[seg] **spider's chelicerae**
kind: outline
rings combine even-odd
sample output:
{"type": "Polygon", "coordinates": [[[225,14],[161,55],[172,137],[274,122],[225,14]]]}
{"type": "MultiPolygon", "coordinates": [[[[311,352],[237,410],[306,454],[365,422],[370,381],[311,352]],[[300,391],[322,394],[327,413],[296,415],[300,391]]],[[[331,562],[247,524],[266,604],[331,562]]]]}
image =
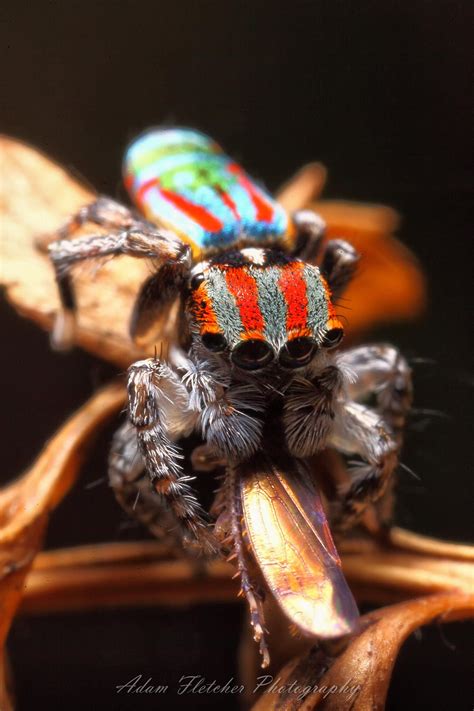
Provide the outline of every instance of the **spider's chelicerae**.
{"type": "Polygon", "coordinates": [[[157,533],[168,516],[179,522],[185,537],[209,551],[219,547],[236,559],[265,665],[269,659],[264,640],[260,585],[249,571],[249,554],[252,550],[267,584],[285,611],[303,632],[329,638],[347,634],[356,626],[357,610],[344,580],[307,458],[327,447],[358,459],[350,465],[351,482],[341,493],[331,524],[341,529],[353,525],[368,504],[381,497],[397,464],[403,424],[411,399],[410,370],[400,353],[391,345],[371,345],[338,351],[344,330],[333,306],[352,277],[359,257],[350,244],[338,238],[320,246],[325,224],[315,213],[300,210],[290,217],[207,137],[188,129],[153,130],[133,142],[125,157],[125,182],[144,218],[109,198],[100,198],[72,218],[49,248],[64,309],[57,317],[54,338],[59,346],[70,340],[75,304],[70,271],[82,260],[125,254],[153,260],[155,270],[138,295],[131,325],[132,338],[143,337],[179,303],[181,319],[166,361],[158,356],[134,363],[128,370],[128,420],[115,435],[110,458],[110,481],[121,504],[157,533]],[[214,508],[218,523],[213,529],[194,495],[189,472],[184,472],[179,441],[196,431],[204,441],[193,459],[197,470],[224,463],[227,471],[214,508]],[[108,234],[67,239],[72,231],[88,220],[107,228],[108,234]]]}

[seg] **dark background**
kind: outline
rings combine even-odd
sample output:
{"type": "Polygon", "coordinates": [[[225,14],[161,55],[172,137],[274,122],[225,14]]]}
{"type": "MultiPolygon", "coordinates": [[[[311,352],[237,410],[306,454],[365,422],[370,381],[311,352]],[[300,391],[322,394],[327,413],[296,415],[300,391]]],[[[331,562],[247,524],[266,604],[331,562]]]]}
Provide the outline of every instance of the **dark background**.
{"type": "MultiPolygon", "coordinates": [[[[1,28],[3,131],[37,146],[88,180],[98,191],[120,196],[120,163],[124,145],[145,127],[162,122],[196,126],[213,136],[273,189],[307,160],[321,159],[331,170],[327,196],[388,203],[400,210],[404,218],[401,237],[418,255],[429,279],[430,303],[427,315],[416,324],[380,330],[374,337],[390,338],[409,356],[432,359],[435,363],[416,366],[416,406],[439,410],[441,416],[414,415],[403,460],[420,476],[420,482],[400,471],[398,522],[421,532],[463,541],[471,536],[471,385],[468,370],[468,301],[472,279],[467,257],[469,181],[468,173],[471,3],[450,0],[431,2],[248,2],[70,2],[7,3],[1,28]]],[[[139,673],[171,686],[183,674],[200,674],[223,683],[237,671],[230,661],[238,641],[241,609],[217,604],[174,613],[167,610],[101,612],[97,614],[18,619],[10,639],[21,711],[34,708],[63,709],[214,708],[231,707],[235,699],[167,696],[161,699],[115,696],[114,688],[139,673]]],[[[50,352],[46,335],[21,319],[2,301],[3,473],[11,477],[31,462],[47,436],[114,371],[80,351],[64,357],[50,352]]],[[[388,708],[468,709],[467,626],[426,629],[407,643],[396,667],[388,708]]],[[[91,489],[87,485],[104,475],[108,431],[77,486],[52,517],[48,546],[137,537],[139,530],[128,528],[104,482],[91,489]]]]}

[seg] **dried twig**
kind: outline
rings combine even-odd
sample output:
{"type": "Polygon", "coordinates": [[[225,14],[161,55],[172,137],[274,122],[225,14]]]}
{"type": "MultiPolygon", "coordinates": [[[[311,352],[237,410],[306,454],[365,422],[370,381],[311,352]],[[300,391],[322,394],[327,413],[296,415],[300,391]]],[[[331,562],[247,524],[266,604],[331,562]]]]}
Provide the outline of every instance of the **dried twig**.
{"type": "MultiPolygon", "coordinates": [[[[220,561],[213,561],[197,569],[191,560],[175,559],[173,551],[156,541],[92,545],[46,552],[39,555],[27,580],[21,611],[33,613],[100,608],[106,606],[133,605],[179,605],[214,600],[235,602],[238,587],[230,580],[235,571],[230,565],[220,561]]],[[[340,545],[345,574],[359,601],[379,604],[396,601],[420,594],[457,591],[467,593],[472,591],[474,571],[474,547],[451,544],[395,529],[393,539],[400,545],[381,544],[365,539],[354,539],[340,545]]]]}

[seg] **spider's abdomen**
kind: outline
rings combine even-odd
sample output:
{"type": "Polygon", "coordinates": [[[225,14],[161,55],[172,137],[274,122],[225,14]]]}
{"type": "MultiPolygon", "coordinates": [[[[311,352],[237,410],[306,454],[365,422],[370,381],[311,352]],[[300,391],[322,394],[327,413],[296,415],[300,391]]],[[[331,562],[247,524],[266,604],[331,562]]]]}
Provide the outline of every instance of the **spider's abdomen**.
{"type": "Polygon", "coordinates": [[[248,176],[240,166],[225,155],[217,144],[205,135],[191,129],[175,128],[171,129],[152,129],[135,140],[126,151],[123,168],[125,184],[132,198],[146,218],[172,230],[193,246],[195,254],[236,245],[253,244],[260,246],[283,243],[291,227],[285,210],[248,176]]]}

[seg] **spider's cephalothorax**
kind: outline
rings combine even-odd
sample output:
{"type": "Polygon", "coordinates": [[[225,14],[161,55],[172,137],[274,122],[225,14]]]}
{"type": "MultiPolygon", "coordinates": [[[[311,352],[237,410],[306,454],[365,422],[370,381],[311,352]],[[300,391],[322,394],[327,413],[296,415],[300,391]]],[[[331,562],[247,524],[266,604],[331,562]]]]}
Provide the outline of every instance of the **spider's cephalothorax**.
{"type": "Polygon", "coordinates": [[[260,370],[276,362],[283,369],[302,368],[310,362],[318,349],[337,345],[342,338],[343,330],[330,298],[330,290],[318,267],[308,264],[275,249],[245,248],[238,251],[226,252],[196,266],[192,273],[189,306],[195,331],[203,345],[213,352],[228,353],[231,362],[237,367],[247,370],[260,370]]]}
{"type": "Polygon", "coordinates": [[[130,330],[134,339],[150,333],[176,303],[181,304],[181,320],[166,362],[155,357],[134,363],[128,372],[129,418],[115,435],[110,460],[110,481],[121,504],[160,536],[168,518],[179,522],[185,537],[209,551],[219,548],[236,561],[265,665],[269,661],[264,639],[260,588],[249,574],[249,555],[256,561],[264,581],[293,623],[304,633],[325,638],[342,637],[355,629],[358,611],[342,574],[312,471],[304,460],[328,446],[359,460],[349,468],[352,480],[336,502],[332,524],[341,528],[352,526],[368,504],[382,495],[397,464],[403,422],[411,399],[410,370],[393,346],[375,345],[336,351],[344,332],[333,305],[353,275],[358,256],[348,242],[333,239],[322,246],[324,224],[316,214],[304,210],[290,216],[209,138],[189,129],[154,129],[135,141],[127,151],[124,166],[125,182],[143,217],[105,197],[74,215],[50,248],[64,310],[57,317],[54,338],[57,345],[66,344],[74,325],[75,300],[69,272],[75,263],[91,258],[127,254],[152,260],[156,268],[138,294],[130,330]],[[193,461],[197,470],[225,464],[226,474],[212,510],[214,529],[199,506],[190,484],[192,477],[183,471],[180,441],[195,431],[204,441],[193,461]],[[108,228],[109,233],[68,240],[70,231],[89,220],[108,228]]]}

